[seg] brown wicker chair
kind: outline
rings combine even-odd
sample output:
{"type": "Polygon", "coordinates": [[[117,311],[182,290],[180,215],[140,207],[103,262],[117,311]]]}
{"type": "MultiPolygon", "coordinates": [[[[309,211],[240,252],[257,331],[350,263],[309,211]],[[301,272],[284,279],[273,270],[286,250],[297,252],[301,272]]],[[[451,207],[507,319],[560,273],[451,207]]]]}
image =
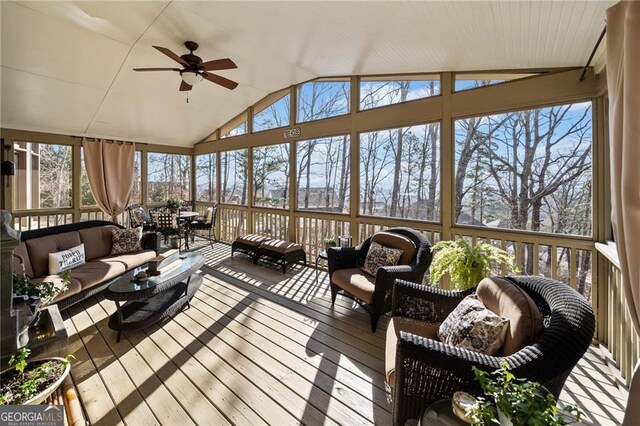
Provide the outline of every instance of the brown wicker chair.
{"type": "Polygon", "coordinates": [[[338,292],[355,300],[370,314],[372,331],[375,332],[379,318],[391,310],[391,295],[394,282],[396,278],[413,281],[421,282],[431,262],[432,255],[430,242],[426,237],[417,231],[409,228],[398,227],[386,229],[365,240],[362,244],[354,248],[339,248],[331,247],[327,250],[332,300],[334,303],[338,292]],[[372,240],[382,237],[387,240],[384,245],[396,247],[388,237],[393,235],[412,244],[414,252],[405,251],[406,258],[401,257],[398,265],[379,268],[375,278],[363,273],[360,268],[363,265],[372,240]]]}
{"type": "MultiPolygon", "coordinates": [[[[408,332],[400,331],[395,348],[395,365],[393,391],[393,416],[395,425],[404,425],[407,419],[418,418],[423,409],[436,400],[451,397],[454,391],[464,391],[476,395],[483,394],[470,367],[475,366],[488,372],[499,368],[501,361],[506,361],[515,376],[542,383],[557,399],[570,372],[589,347],[595,328],[595,318],[591,306],[582,296],[565,284],[548,278],[529,276],[513,276],[504,278],[526,292],[538,308],[542,316],[543,331],[533,342],[509,356],[490,356],[445,344],[439,341],[408,332]]],[[[393,299],[393,316],[429,322],[437,327],[469,292],[452,292],[399,280],[394,284],[393,299]]],[[[394,351],[394,347],[387,347],[387,356],[394,351]]]]}

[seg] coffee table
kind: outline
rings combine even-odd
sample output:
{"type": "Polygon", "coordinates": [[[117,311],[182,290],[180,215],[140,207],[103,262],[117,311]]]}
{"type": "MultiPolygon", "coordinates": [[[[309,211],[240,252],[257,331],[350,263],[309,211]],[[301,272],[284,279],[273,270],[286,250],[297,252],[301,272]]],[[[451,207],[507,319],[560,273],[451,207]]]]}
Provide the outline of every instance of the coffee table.
{"type": "Polygon", "coordinates": [[[136,274],[147,269],[147,265],[130,271],[109,286],[105,291],[105,298],[116,303],[117,311],[110,317],[108,325],[111,329],[119,331],[117,341],[119,343],[121,331],[137,330],[151,325],[176,313],[185,306],[189,307],[190,301],[202,283],[202,277],[194,273],[204,265],[204,257],[201,253],[193,252],[187,252],[180,255],[179,265],[157,276],[150,276],[146,281],[140,282],[132,281],[136,274]]]}

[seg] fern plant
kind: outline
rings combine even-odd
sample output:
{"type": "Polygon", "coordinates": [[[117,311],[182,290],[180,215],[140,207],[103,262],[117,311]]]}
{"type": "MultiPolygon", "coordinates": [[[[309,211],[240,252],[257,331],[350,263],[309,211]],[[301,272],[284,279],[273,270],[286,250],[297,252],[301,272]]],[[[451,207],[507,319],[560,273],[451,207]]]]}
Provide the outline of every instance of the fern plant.
{"type": "Polygon", "coordinates": [[[499,248],[487,243],[478,243],[473,245],[461,238],[454,241],[441,241],[435,244],[432,248],[434,255],[430,270],[430,279],[432,283],[437,283],[448,272],[451,279],[451,288],[455,290],[465,290],[475,286],[490,273],[493,266],[505,265],[514,272],[518,272],[513,255],[499,248]]]}

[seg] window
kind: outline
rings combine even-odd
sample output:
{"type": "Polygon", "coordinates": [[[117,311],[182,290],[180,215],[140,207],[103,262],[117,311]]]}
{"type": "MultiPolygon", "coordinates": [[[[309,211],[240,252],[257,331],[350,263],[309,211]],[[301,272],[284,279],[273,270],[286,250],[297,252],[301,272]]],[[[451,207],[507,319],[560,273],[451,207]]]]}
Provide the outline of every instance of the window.
{"type": "Polygon", "coordinates": [[[241,149],[239,150],[220,152],[221,186],[221,203],[247,205],[247,149],[241,149]]]}
{"type": "Polygon", "coordinates": [[[440,129],[438,123],[422,125],[364,133],[360,134],[360,213],[366,215],[395,217],[435,221],[439,221],[440,181],[439,153],[440,149],[440,129]]]}
{"type": "Polygon", "coordinates": [[[455,75],[455,92],[463,91],[496,84],[520,79],[532,76],[540,75],[540,73],[518,73],[512,74],[502,73],[494,74],[490,73],[470,74],[459,73],[455,75]]]}
{"type": "Polygon", "coordinates": [[[15,210],[46,208],[67,208],[72,206],[72,147],[65,145],[25,142],[15,142],[14,147],[14,160],[16,167],[14,194],[14,206],[15,210]]]}
{"type": "Polygon", "coordinates": [[[216,156],[215,152],[210,154],[200,155],[196,156],[195,166],[196,192],[196,201],[201,201],[212,202],[216,201],[216,156]]]}
{"type": "Polygon", "coordinates": [[[345,135],[297,142],[297,171],[296,182],[298,183],[297,206],[299,210],[315,210],[342,213],[348,213],[349,209],[350,167],[349,144],[349,136],[345,135]]]}
{"type": "Polygon", "coordinates": [[[413,77],[405,76],[405,80],[401,75],[392,80],[376,78],[367,78],[363,77],[360,82],[360,110],[364,110],[382,106],[400,103],[417,99],[440,95],[440,85],[439,76],[423,76],[413,77]]]}
{"type": "Polygon", "coordinates": [[[224,138],[231,137],[246,134],[247,132],[247,122],[245,121],[238,125],[227,132],[223,133],[220,138],[224,138]]]}
{"type": "Polygon", "coordinates": [[[136,151],[134,155],[134,180],[132,193],[131,204],[137,203],[138,204],[142,203],[141,192],[141,151],[136,151]]]}
{"type": "Polygon", "coordinates": [[[147,185],[148,203],[165,203],[170,198],[179,198],[185,200],[190,199],[190,171],[191,167],[189,155],[154,153],[148,153],[147,159],[148,179],[147,185]]]}
{"type": "MultiPolygon", "coordinates": [[[[80,180],[81,198],[81,207],[95,207],[97,204],[92,193],[89,182],[86,170],[84,158],[84,152],[83,148],[80,148],[81,156],[81,176],[80,180]]],[[[140,151],[136,151],[134,155],[134,177],[132,195],[130,202],[130,204],[141,203],[141,194],[140,190],[141,184],[141,170],[140,166],[141,160],[141,155],[140,151]]]]}
{"type": "Polygon", "coordinates": [[[254,108],[253,131],[256,132],[281,127],[288,126],[290,121],[290,94],[288,89],[277,93],[277,99],[273,102],[271,96],[264,101],[256,104],[254,108]]]}
{"type": "Polygon", "coordinates": [[[253,149],[253,195],[254,205],[265,207],[288,208],[289,192],[289,144],[285,143],[271,146],[259,147],[253,149]]]}
{"type": "Polygon", "coordinates": [[[318,80],[302,84],[297,89],[297,122],[304,122],[322,119],[340,115],[348,114],[350,110],[350,81],[346,79],[344,80],[318,80]]]}
{"type": "Polygon", "coordinates": [[[592,148],[591,102],[580,103],[457,120],[455,126],[456,139],[455,192],[457,223],[491,227],[587,236],[592,234],[591,188],[592,184],[592,148]]]}

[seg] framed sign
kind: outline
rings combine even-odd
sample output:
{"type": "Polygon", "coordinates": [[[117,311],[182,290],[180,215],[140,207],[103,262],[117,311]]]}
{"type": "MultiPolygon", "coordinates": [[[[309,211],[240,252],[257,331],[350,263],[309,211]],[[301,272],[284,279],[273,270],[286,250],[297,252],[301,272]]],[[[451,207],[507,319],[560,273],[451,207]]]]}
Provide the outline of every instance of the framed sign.
{"type": "Polygon", "coordinates": [[[283,132],[283,135],[285,139],[288,138],[297,137],[301,135],[301,131],[300,128],[295,128],[291,129],[285,130],[283,132]]]}

